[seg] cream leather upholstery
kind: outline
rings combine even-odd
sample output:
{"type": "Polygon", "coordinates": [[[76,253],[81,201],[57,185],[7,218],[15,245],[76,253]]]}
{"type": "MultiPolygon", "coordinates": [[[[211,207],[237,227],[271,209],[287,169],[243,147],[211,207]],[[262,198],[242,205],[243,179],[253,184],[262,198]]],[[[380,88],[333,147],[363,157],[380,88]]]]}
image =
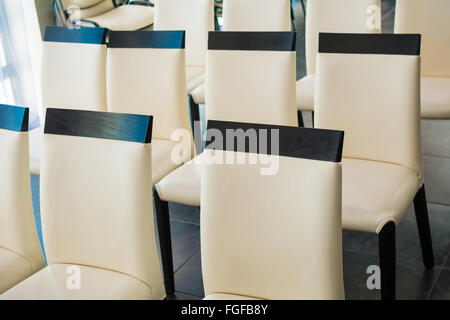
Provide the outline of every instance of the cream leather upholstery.
{"type": "MultiPolygon", "coordinates": [[[[168,48],[170,49],[141,47],[137,39],[133,44],[134,47],[116,47],[114,43],[134,34],[111,32],[110,46],[108,50],[107,67],[107,83],[108,107],[110,111],[143,114],[150,114],[154,117],[153,144],[153,182],[155,183],[181,164],[171,160],[172,149],[177,143],[171,140],[171,135],[178,129],[183,129],[190,133],[189,118],[186,97],[185,68],[185,56],[184,49],[168,48]]],[[[139,31],[148,42],[163,31],[139,31]]],[[[182,161],[190,160],[190,156],[187,152],[182,161]]],[[[167,33],[166,37],[169,38],[171,34],[167,33]]]]}
{"type": "MultiPolygon", "coordinates": [[[[107,111],[106,94],[106,47],[104,34],[105,30],[100,28],[88,28],[72,30],[65,27],[46,27],[42,50],[42,58],[41,87],[43,112],[44,118],[46,107],[107,111]]],[[[40,174],[41,148],[44,124],[42,120],[41,127],[30,132],[30,139],[33,144],[33,150],[30,161],[30,167],[33,174],[40,174]]]]}
{"type": "Polygon", "coordinates": [[[420,129],[420,57],[416,55],[378,54],[351,54],[320,52],[317,57],[316,89],[315,98],[316,127],[344,130],[346,135],[343,153],[343,227],[349,229],[374,232],[378,233],[387,221],[399,222],[423,182],[423,166],[421,154],[420,129]]]}
{"type": "Polygon", "coordinates": [[[290,0],[227,0],[223,2],[223,31],[291,31],[290,0]]]}
{"type": "Polygon", "coordinates": [[[214,0],[164,0],[155,2],[155,17],[154,30],[186,30],[186,83],[188,93],[204,82],[204,70],[207,47],[208,31],[214,30],[214,0]],[[190,68],[195,69],[203,68],[202,72],[194,75],[195,71],[190,68]]]}
{"type": "Polygon", "coordinates": [[[343,158],[342,164],[343,170],[343,215],[342,223],[344,229],[357,230],[362,231],[379,233],[381,229],[387,222],[392,221],[397,225],[401,220],[404,214],[410,206],[417,191],[421,187],[423,180],[419,179],[416,171],[404,166],[377,161],[372,161],[348,158],[343,158]]]}
{"type": "Polygon", "coordinates": [[[161,299],[165,296],[156,244],[153,217],[151,170],[151,145],[148,141],[151,134],[151,119],[147,116],[142,116],[52,109],[48,109],[44,138],[42,167],[40,184],[41,190],[41,213],[43,240],[49,266],[39,273],[7,292],[4,298],[55,299],[150,299],[161,299]],[[66,284],[69,276],[65,265],[74,265],[80,268],[81,291],[73,292],[66,284]],[[129,140],[131,134],[136,134],[136,140],[129,140]],[[137,139],[140,135],[145,137],[145,142],[137,139]],[[110,139],[128,139],[127,141],[110,139]]]}
{"type": "MultiPolygon", "coordinates": [[[[44,260],[35,225],[31,195],[29,165],[28,122],[25,131],[15,131],[11,129],[4,129],[2,123],[7,117],[12,119],[13,115],[21,113],[21,117],[25,119],[24,112],[28,113],[28,109],[16,107],[0,105],[0,142],[0,179],[1,183],[0,200],[0,294],[45,266],[44,260]]],[[[28,121],[28,115],[25,120],[28,121]]]]}
{"type": "MultiPolygon", "coordinates": [[[[295,72],[296,58],[295,51],[214,50],[208,50],[207,58],[206,87],[208,94],[207,98],[206,119],[248,122],[254,123],[279,124],[294,126],[298,125],[295,104],[295,72]]],[[[156,186],[159,195],[162,200],[192,205],[200,205],[200,182],[201,162],[192,160],[174,171],[159,182],[156,186]]]]}
{"type": "Polygon", "coordinates": [[[421,77],[421,111],[422,117],[427,118],[439,118],[450,119],[450,76],[446,78],[428,77],[421,77]]]}
{"type": "Polygon", "coordinates": [[[421,64],[422,86],[421,91],[422,95],[421,108],[422,117],[427,118],[443,118],[450,119],[450,101],[449,97],[450,85],[450,63],[449,59],[450,53],[450,2],[445,0],[431,0],[427,1],[413,0],[397,0],[396,5],[395,28],[395,33],[418,33],[422,35],[421,52],[421,64]]]}
{"type": "MultiPolygon", "coordinates": [[[[42,51],[42,104],[45,108],[49,107],[106,111],[106,45],[104,41],[99,40],[99,43],[92,43],[77,41],[81,35],[85,34],[92,33],[91,29],[85,29],[73,30],[63,27],[47,27],[46,32],[47,38],[44,38],[42,51]],[[63,33],[59,39],[52,35],[55,29],[63,33]]],[[[102,29],[97,29],[100,33],[102,29]]]]}
{"type": "MultiPolygon", "coordinates": [[[[223,6],[223,31],[291,31],[290,4],[290,0],[248,0],[244,1],[240,0],[225,0],[223,6]]],[[[205,104],[205,85],[203,84],[191,92],[194,101],[198,104],[205,104]]]]}
{"type": "Polygon", "coordinates": [[[138,279],[119,272],[87,266],[76,266],[80,268],[81,282],[81,286],[80,290],[67,288],[67,280],[70,275],[66,271],[73,265],[69,264],[52,264],[0,296],[0,299],[9,300],[115,300],[140,300],[152,298],[152,292],[146,284],[138,279]]]}
{"type": "Polygon", "coordinates": [[[111,30],[122,31],[132,31],[146,28],[152,25],[154,21],[154,9],[152,6],[133,4],[120,6],[104,13],[93,17],[85,18],[88,21],[80,23],[83,26],[92,26],[92,22],[96,23],[98,26],[107,28],[111,30]]]}
{"type": "Polygon", "coordinates": [[[104,0],[99,3],[93,6],[80,10],[80,19],[89,19],[87,18],[98,16],[109,11],[114,9],[114,2],[111,0],[104,0]]]}
{"type": "MultiPolygon", "coordinates": [[[[205,294],[208,298],[241,299],[252,297],[263,299],[344,299],[344,291],[342,269],[341,208],[341,163],[305,159],[279,155],[279,171],[273,175],[260,175],[261,164],[206,164],[202,166],[201,224],[202,271],[205,294]],[[320,202],[316,199],[320,193],[320,202]]],[[[204,149],[204,154],[213,157],[237,156],[240,152],[204,149]]]]}
{"type": "Polygon", "coordinates": [[[314,76],[316,65],[316,57],[318,50],[318,32],[352,33],[378,33],[382,30],[369,28],[367,23],[373,14],[368,8],[375,5],[381,8],[380,0],[309,0],[307,4],[305,28],[305,46],[306,66],[307,76],[297,81],[297,104],[298,110],[310,111],[314,110],[314,76]]]}
{"type": "Polygon", "coordinates": [[[294,51],[281,52],[275,51],[250,51],[228,50],[209,50],[208,54],[206,80],[206,105],[206,119],[225,119],[229,121],[255,122],[260,123],[274,124],[297,125],[295,112],[295,73],[296,55],[294,51]]]}
{"type": "Polygon", "coordinates": [[[61,0],[61,2],[64,8],[66,9],[70,6],[73,5],[78,7],[81,9],[83,9],[91,7],[96,5],[104,1],[102,0],[61,0]]]}

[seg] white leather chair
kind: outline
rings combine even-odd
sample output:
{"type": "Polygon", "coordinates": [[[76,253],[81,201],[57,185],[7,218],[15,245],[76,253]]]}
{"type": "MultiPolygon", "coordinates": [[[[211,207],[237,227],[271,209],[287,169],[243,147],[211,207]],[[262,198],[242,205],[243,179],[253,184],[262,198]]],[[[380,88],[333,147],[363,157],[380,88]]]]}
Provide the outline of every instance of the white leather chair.
{"type": "Polygon", "coordinates": [[[59,26],[63,26],[69,23],[68,21],[70,14],[74,14],[76,13],[71,10],[78,8],[79,10],[76,14],[77,19],[85,19],[99,15],[100,15],[115,8],[117,6],[123,1],[120,0],[54,0],[52,6],[55,17],[56,24],[59,26]]]}
{"type": "Polygon", "coordinates": [[[103,27],[111,30],[122,31],[132,31],[150,28],[153,24],[154,20],[154,4],[148,0],[127,0],[122,4],[118,6],[117,2],[114,8],[100,15],[85,17],[81,20],[81,25],[86,26],[103,27]]]}
{"type": "Polygon", "coordinates": [[[427,1],[413,0],[399,0],[396,2],[395,33],[418,33],[422,35],[421,54],[421,112],[422,118],[429,118],[450,119],[450,17],[450,1],[444,0],[431,0],[427,1]]]}
{"type": "MultiPolygon", "coordinates": [[[[41,114],[45,120],[45,108],[50,107],[57,108],[80,109],[103,111],[107,111],[106,94],[106,29],[100,28],[93,28],[71,29],[64,27],[53,27],[46,27],[42,51],[42,66],[41,79],[42,105],[44,109],[41,114]]],[[[42,122],[40,127],[30,132],[31,157],[30,162],[30,169],[33,174],[40,174],[41,146],[44,126],[42,122]]]]}
{"type": "Polygon", "coordinates": [[[0,179],[1,183],[0,200],[0,294],[28,277],[43,268],[45,264],[36,229],[31,194],[29,167],[28,128],[29,109],[19,107],[0,104],[0,179]]]}
{"type": "Polygon", "coordinates": [[[181,159],[172,159],[172,150],[180,143],[172,139],[172,134],[179,129],[184,129],[190,136],[190,130],[184,77],[185,69],[184,31],[111,31],[108,46],[107,69],[107,95],[109,111],[142,114],[152,114],[154,118],[154,123],[152,149],[152,159],[153,185],[183,163],[191,159],[192,152],[184,152],[181,159]]]}
{"type": "MultiPolygon", "coordinates": [[[[290,0],[226,0],[223,4],[223,31],[271,31],[275,32],[280,31],[291,31],[290,0]]],[[[192,91],[191,109],[194,111],[192,116],[196,122],[199,120],[199,116],[198,107],[199,104],[205,104],[205,83],[192,91]]]]}
{"type": "Polygon", "coordinates": [[[194,89],[204,82],[205,74],[205,63],[207,47],[208,32],[214,30],[214,0],[164,0],[155,2],[155,17],[154,30],[186,30],[186,87],[188,95],[194,89]]]}
{"type": "Polygon", "coordinates": [[[376,12],[372,9],[376,6],[381,9],[381,0],[308,0],[307,4],[305,22],[305,47],[306,69],[307,75],[297,81],[297,100],[298,114],[300,125],[303,121],[301,111],[311,111],[314,125],[314,96],[316,60],[316,56],[318,51],[318,36],[319,32],[356,33],[381,33],[380,29],[373,28],[368,22],[373,22],[376,12]]]}
{"type": "Polygon", "coordinates": [[[223,138],[222,147],[214,141],[203,151],[206,158],[217,160],[202,166],[201,222],[200,220],[202,271],[206,300],[269,299],[287,300],[308,299],[344,299],[341,224],[342,179],[341,158],[344,132],[336,131],[256,124],[214,121],[208,121],[208,136],[212,130],[214,136],[220,133],[223,138]],[[250,163],[250,154],[255,152],[278,162],[276,171],[269,175],[260,174],[269,165],[264,162],[250,163]],[[249,145],[236,143],[234,134],[238,135],[239,130],[249,134],[254,133],[254,138],[249,138],[249,145]],[[239,157],[246,159],[243,164],[219,163],[223,159],[235,159],[239,157]],[[278,150],[270,149],[278,142],[278,150]]]}
{"type": "Polygon", "coordinates": [[[414,202],[425,268],[432,268],[434,263],[424,186],[423,167],[421,152],[420,127],[420,35],[364,34],[334,34],[322,33],[319,39],[319,52],[317,58],[315,99],[316,127],[343,130],[346,136],[343,151],[343,203],[342,220],[343,228],[353,230],[375,233],[379,235],[379,251],[381,274],[381,295],[383,299],[395,299],[395,229],[412,202],[414,202]]]}
{"type": "Polygon", "coordinates": [[[46,116],[43,161],[40,184],[41,192],[41,216],[43,237],[48,266],[1,295],[1,299],[162,299],[165,295],[157,250],[153,220],[151,169],[151,144],[152,116],[59,109],[48,109],[46,116]]]}
{"type": "MultiPolygon", "coordinates": [[[[295,66],[296,62],[295,43],[295,32],[209,32],[206,73],[207,106],[206,113],[206,119],[251,122],[297,126],[295,99],[295,66]]],[[[156,204],[156,211],[161,220],[166,219],[166,225],[169,218],[167,201],[194,206],[200,206],[201,154],[195,158],[173,171],[156,184],[155,200],[156,204]]],[[[164,271],[168,293],[174,291],[173,278],[173,268],[168,261],[164,271]]],[[[163,259],[171,259],[172,255],[170,248],[170,229],[164,232],[168,244],[167,249],[161,252],[163,259]]],[[[198,151],[202,142],[196,141],[198,151]]]]}

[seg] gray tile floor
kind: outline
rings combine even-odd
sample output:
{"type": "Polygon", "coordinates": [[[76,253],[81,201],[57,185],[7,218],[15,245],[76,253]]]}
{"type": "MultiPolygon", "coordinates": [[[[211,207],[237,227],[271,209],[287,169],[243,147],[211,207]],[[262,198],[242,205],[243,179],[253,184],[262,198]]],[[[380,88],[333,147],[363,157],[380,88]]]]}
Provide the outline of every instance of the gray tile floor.
{"type": "MultiPolygon", "coordinates": [[[[413,209],[409,209],[397,230],[397,299],[450,299],[450,206],[428,203],[429,214],[436,264],[432,270],[427,270],[423,267],[417,230],[413,209]]],[[[201,299],[204,294],[201,273],[200,236],[200,215],[199,208],[169,203],[173,243],[175,279],[176,283],[176,299],[184,300],[201,299]]],[[[379,299],[380,294],[379,290],[369,290],[366,285],[368,275],[366,271],[368,266],[378,264],[378,240],[377,235],[351,231],[343,231],[344,263],[344,278],[346,295],[346,299],[379,299]]],[[[296,9],[297,43],[297,78],[305,76],[304,39],[304,20],[300,5],[296,9]]],[[[394,15],[394,0],[382,0],[383,32],[392,32],[394,15]]],[[[32,176],[33,199],[37,221],[39,221],[39,177],[32,176]]]]}

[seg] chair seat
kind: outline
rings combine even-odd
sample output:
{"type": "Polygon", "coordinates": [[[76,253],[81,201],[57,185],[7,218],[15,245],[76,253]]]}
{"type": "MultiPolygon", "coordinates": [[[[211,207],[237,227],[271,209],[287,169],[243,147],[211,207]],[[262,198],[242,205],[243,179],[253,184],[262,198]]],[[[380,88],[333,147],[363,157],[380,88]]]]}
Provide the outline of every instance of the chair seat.
{"type": "Polygon", "coordinates": [[[195,103],[200,104],[205,104],[205,83],[203,83],[203,84],[199,86],[194,90],[191,93],[195,103]]]}
{"type": "Polygon", "coordinates": [[[251,297],[243,296],[231,294],[217,293],[213,293],[215,294],[211,294],[205,297],[203,300],[262,300],[260,299],[255,298],[251,297]]]}
{"type": "Polygon", "coordinates": [[[70,288],[66,285],[70,280],[69,276],[74,276],[74,271],[68,272],[69,264],[53,264],[43,269],[1,295],[0,299],[11,300],[100,300],[106,300],[151,299],[152,295],[151,289],[143,282],[131,276],[121,273],[104,269],[86,266],[78,266],[80,269],[80,290],[74,288],[70,288]]]}
{"type": "Polygon", "coordinates": [[[205,80],[205,68],[202,66],[186,66],[186,87],[188,95],[190,93],[199,86],[203,84],[205,80]]]}
{"type": "MultiPolygon", "coordinates": [[[[154,8],[149,6],[139,5],[123,5],[105,13],[95,17],[91,17],[86,21],[91,21],[97,23],[100,27],[104,27],[116,31],[130,31],[143,29],[152,25],[154,17],[154,8]]],[[[82,23],[82,25],[90,25],[87,23],[82,23]]]]}
{"type": "Polygon", "coordinates": [[[195,158],[173,171],[162,179],[156,186],[159,197],[165,201],[174,202],[194,206],[200,206],[201,173],[201,161],[202,153],[195,158]]]}
{"type": "Polygon", "coordinates": [[[450,78],[439,78],[421,77],[421,114],[423,118],[431,118],[450,119],[450,78]]]}
{"type": "MultiPolygon", "coordinates": [[[[161,180],[162,178],[175,169],[181,165],[172,162],[171,154],[173,149],[177,144],[177,142],[166,140],[152,139],[152,183],[155,184],[161,180]]],[[[183,161],[188,161],[189,159],[187,158],[183,161]]]]}
{"type": "Polygon", "coordinates": [[[346,229],[378,233],[387,222],[392,221],[397,225],[411,204],[416,193],[423,183],[417,172],[409,168],[394,164],[373,161],[343,158],[342,162],[343,182],[343,205],[342,218],[343,228],[346,229]]]}
{"type": "Polygon", "coordinates": [[[296,96],[297,106],[298,110],[307,111],[314,111],[314,97],[315,75],[308,75],[296,81],[296,96]]]}
{"type": "MultiPolygon", "coordinates": [[[[344,158],[342,163],[343,169],[343,228],[346,229],[378,233],[387,221],[393,221],[397,224],[405,213],[423,182],[416,172],[409,168],[398,165],[387,163],[363,160],[344,158]]],[[[201,172],[201,165],[198,159],[201,155],[173,171],[161,180],[156,186],[159,195],[162,200],[194,206],[200,206],[201,172]]]]}
{"type": "Polygon", "coordinates": [[[14,252],[0,246],[0,293],[2,293],[25,279],[31,275],[33,271],[32,266],[30,262],[20,255],[14,252]]]}

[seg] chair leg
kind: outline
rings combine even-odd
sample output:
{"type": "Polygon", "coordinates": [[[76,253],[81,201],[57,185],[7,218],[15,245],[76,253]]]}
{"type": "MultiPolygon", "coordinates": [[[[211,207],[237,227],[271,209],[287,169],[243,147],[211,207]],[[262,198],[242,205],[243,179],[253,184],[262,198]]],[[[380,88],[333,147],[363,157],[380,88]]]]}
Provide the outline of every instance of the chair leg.
{"type": "Polygon", "coordinates": [[[158,233],[160,245],[162,266],[163,270],[164,282],[167,295],[173,295],[175,291],[174,275],[173,268],[172,248],[171,239],[170,222],[168,206],[168,202],[160,199],[155,187],[153,194],[154,194],[158,233]]]}
{"type": "Polygon", "coordinates": [[[292,27],[292,31],[296,31],[295,21],[295,17],[293,5],[292,0],[290,6],[291,23],[292,27]]]}
{"type": "Polygon", "coordinates": [[[194,142],[197,154],[199,154],[202,150],[202,136],[200,120],[200,111],[199,106],[194,100],[192,96],[193,95],[189,95],[189,107],[191,124],[191,128],[194,139],[194,142]]]}
{"type": "Polygon", "coordinates": [[[298,122],[298,126],[300,127],[304,127],[304,123],[302,113],[302,111],[298,110],[297,112],[298,122]]]}
{"type": "Polygon", "coordinates": [[[311,117],[312,120],[312,126],[314,129],[314,111],[311,112],[312,118],[311,117]]]}
{"type": "Polygon", "coordinates": [[[423,184],[415,196],[414,201],[414,206],[416,219],[420,240],[423,259],[424,266],[427,268],[434,268],[434,257],[432,245],[432,241],[430,228],[427,207],[425,189],[423,184]]]}
{"type": "Polygon", "coordinates": [[[395,222],[388,222],[382,229],[379,234],[379,257],[381,276],[381,300],[395,300],[396,290],[396,254],[395,231],[395,222]]]}

